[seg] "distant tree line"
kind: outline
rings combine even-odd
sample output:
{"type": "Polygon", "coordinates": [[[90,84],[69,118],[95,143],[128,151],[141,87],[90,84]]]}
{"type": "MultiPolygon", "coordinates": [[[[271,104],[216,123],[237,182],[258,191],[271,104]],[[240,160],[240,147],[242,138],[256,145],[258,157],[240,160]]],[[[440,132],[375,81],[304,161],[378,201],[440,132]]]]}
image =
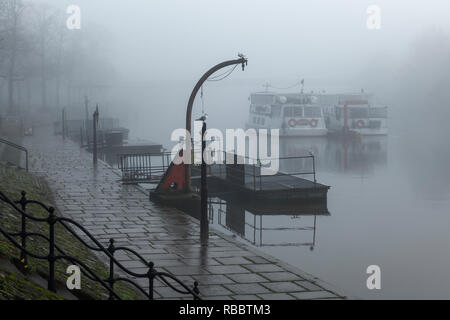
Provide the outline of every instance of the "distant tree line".
{"type": "Polygon", "coordinates": [[[11,115],[27,112],[33,109],[39,109],[46,110],[57,109],[71,104],[73,94],[84,94],[84,89],[99,83],[104,83],[113,76],[113,69],[104,54],[107,49],[106,31],[96,26],[91,26],[87,29],[69,30],[66,26],[67,15],[63,7],[53,7],[46,4],[36,4],[31,1],[17,0],[0,0],[0,114],[11,115]]]}

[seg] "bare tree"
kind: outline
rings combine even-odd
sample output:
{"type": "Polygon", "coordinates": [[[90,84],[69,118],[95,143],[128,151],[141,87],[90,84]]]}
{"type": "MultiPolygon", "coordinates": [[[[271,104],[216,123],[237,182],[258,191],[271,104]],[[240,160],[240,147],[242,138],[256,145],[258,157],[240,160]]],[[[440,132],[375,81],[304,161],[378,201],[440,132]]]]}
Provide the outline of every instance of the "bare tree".
{"type": "Polygon", "coordinates": [[[55,99],[56,107],[59,108],[61,107],[60,102],[61,86],[62,70],[62,62],[64,55],[64,46],[67,39],[67,29],[62,26],[65,20],[63,16],[59,15],[56,20],[57,22],[55,32],[55,63],[55,99]]]}
{"type": "Polygon", "coordinates": [[[20,0],[0,0],[0,37],[2,40],[2,44],[1,48],[2,52],[2,61],[4,65],[1,76],[7,80],[7,105],[8,113],[14,113],[14,86],[16,81],[23,80],[23,78],[18,75],[18,60],[21,52],[23,52],[25,39],[24,34],[24,26],[25,4],[20,0]]]}
{"type": "Polygon", "coordinates": [[[44,4],[32,4],[23,0],[0,0],[0,80],[0,87],[5,84],[6,97],[5,108],[9,114],[19,112],[18,104],[25,101],[29,110],[33,100],[32,96],[37,93],[40,99],[38,103],[42,109],[48,109],[50,105],[48,95],[54,92],[54,99],[51,104],[59,108],[61,104],[61,89],[63,84],[67,84],[67,98],[70,105],[71,89],[76,88],[79,99],[94,88],[103,88],[114,75],[113,67],[109,62],[108,55],[110,51],[107,46],[108,42],[107,31],[100,27],[91,26],[88,32],[82,30],[70,31],[66,28],[65,21],[66,17],[64,11],[44,4]],[[54,87],[49,85],[54,82],[54,87]]]}
{"type": "Polygon", "coordinates": [[[51,42],[56,40],[57,35],[56,34],[57,13],[54,9],[45,4],[41,4],[34,7],[34,16],[36,24],[36,29],[38,42],[36,48],[37,48],[36,52],[40,61],[41,106],[43,110],[48,108],[47,95],[47,84],[50,73],[49,63],[48,59],[50,55],[51,42]]]}

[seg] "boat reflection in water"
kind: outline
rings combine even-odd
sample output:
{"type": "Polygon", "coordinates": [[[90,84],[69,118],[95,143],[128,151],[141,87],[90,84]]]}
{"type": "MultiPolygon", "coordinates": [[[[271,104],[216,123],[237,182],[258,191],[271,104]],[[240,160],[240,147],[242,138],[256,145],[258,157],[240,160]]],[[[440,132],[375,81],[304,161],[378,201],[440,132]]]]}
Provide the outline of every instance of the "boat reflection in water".
{"type": "MultiPolygon", "coordinates": [[[[325,218],[330,216],[326,200],[306,203],[300,201],[263,203],[237,201],[233,198],[233,194],[220,194],[219,190],[211,190],[217,192],[215,197],[210,200],[209,216],[211,224],[222,231],[228,231],[254,245],[259,247],[282,246],[306,246],[313,250],[317,243],[317,227],[321,216],[325,218]]],[[[378,168],[387,166],[387,136],[364,136],[344,139],[331,137],[287,138],[280,139],[280,157],[302,156],[311,153],[315,155],[315,165],[308,159],[288,159],[280,161],[280,171],[288,173],[293,172],[306,172],[311,171],[313,164],[324,183],[331,185],[331,193],[336,185],[334,181],[329,183],[327,173],[367,175],[375,173],[378,168]]]]}
{"type": "MultiPolygon", "coordinates": [[[[209,197],[209,221],[212,226],[222,232],[233,235],[257,247],[307,246],[312,252],[317,244],[317,228],[321,217],[326,219],[331,216],[327,206],[327,199],[306,202],[301,200],[275,200],[262,202],[246,200],[239,196],[238,192],[226,191],[209,183],[208,187],[209,197]]],[[[308,158],[300,159],[299,158],[280,160],[280,171],[285,173],[304,172],[310,172],[314,164],[321,181],[331,185],[331,192],[338,187],[338,181],[334,179],[334,174],[357,175],[365,176],[376,172],[377,167],[384,167],[387,163],[387,137],[381,136],[368,136],[348,139],[324,137],[310,138],[290,138],[280,139],[280,157],[292,157],[305,155],[312,153],[315,157],[315,163],[308,158]]],[[[182,210],[199,219],[199,208],[190,209],[183,205],[182,210]]]]}
{"type": "Polygon", "coordinates": [[[219,198],[210,199],[209,216],[210,224],[222,231],[227,231],[258,247],[279,246],[307,246],[310,250],[314,250],[316,243],[317,216],[325,216],[329,215],[326,205],[326,203],[317,203],[306,205],[292,202],[288,203],[263,204],[235,202],[231,200],[226,201],[219,198]]]}
{"type": "MultiPolygon", "coordinates": [[[[387,136],[358,136],[345,138],[334,137],[322,138],[280,139],[280,156],[297,156],[307,154],[310,152],[315,155],[315,162],[317,173],[320,174],[325,172],[359,174],[369,174],[374,173],[377,167],[385,167],[387,164],[387,136]]],[[[304,162],[280,161],[280,170],[287,172],[293,172],[297,170],[308,170],[310,164],[304,162]]],[[[335,186],[331,182],[330,186],[335,186]]]]}

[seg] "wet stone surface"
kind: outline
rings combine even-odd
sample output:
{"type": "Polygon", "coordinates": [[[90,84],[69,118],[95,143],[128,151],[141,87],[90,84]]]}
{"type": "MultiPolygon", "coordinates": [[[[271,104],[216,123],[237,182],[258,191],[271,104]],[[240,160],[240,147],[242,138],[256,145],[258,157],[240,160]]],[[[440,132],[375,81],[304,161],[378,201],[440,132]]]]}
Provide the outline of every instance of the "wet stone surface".
{"type": "MultiPolygon", "coordinates": [[[[95,170],[92,163],[92,155],[79,147],[75,142],[53,135],[50,128],[36,128],[34,136],[25,138],[26,147],[30,149],[31,171],[46,178],[54,194],[56,204],[60,213],[77,221],[90,231],[106,247],[110,238],[115,238],[115,246],[126,246],[135,250],[149,260],[153,261],[157,270],[172,273],[191,287],[194,281],[198,281],[202,297],[206,299],[335,299],[344,297],[329,288],[332,287],[313,276],[273,258],[216,231],[211,230],[208,247],[201,247],[199,239],[199,225],[198,221],[173,208],[161,207],[149,201],[148,194],[141,188],[120,183],[120,172],[100,160],[95,170]]],[[[117,259],[133,271],[140,273],[146,272],[146,267],[133,256],[124,252],[117,252],[117,259]]],[[[191,299],[191,297],[174,292],[164,284],[155,282],[155,298],[176,299],[191,299]]],[[[148,284],[146,279],[135,279],[139,284],[146,288],[148,284]]]]}

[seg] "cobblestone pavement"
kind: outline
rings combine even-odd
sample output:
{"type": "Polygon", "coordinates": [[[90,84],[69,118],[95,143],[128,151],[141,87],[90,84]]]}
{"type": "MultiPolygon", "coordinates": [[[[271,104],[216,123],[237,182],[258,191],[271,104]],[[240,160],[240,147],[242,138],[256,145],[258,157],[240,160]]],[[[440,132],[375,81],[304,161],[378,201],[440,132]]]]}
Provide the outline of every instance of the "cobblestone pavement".
{"type": "MultiPolygon", "coordinates": [[[[175,209],[156,205],[149,201],[148,194],[137,186],[120,184],[117,170],[100,161],[97,170],[93,169],[91,154],[82,149],[75,143],[67,139],[63,142],[61,136],[54,136],[49,128],[37,128],[33,137],[27,137],[24,142],[30,150],[31,162],[31,171],[45,177],[53,191],[58,210],[65,216],[75,219],[107,246],[108,238],[114,238],[117,245],[128,246],[143,255],[145,259],[153,261],[158,270],[172,273],[191,286],[197,279],[202,296],[207,299],[340,299],[344,297],[332,290],[330,285],[292,266],[264,254],[217,231],[211,230],[208,247],[202,247],[199,242],[199,224],[197,220],[175,209]]],[[[176,299],[189,297],[177,293],[161,283],[155,283],[156,298],[176,299]]],[[[140,262],[125,254],[117,255],[118,259],[133,271],[144,273],[147,269],[140,262]]],[[[148,286],[147,280],[140,285],[148,286]]]]}

